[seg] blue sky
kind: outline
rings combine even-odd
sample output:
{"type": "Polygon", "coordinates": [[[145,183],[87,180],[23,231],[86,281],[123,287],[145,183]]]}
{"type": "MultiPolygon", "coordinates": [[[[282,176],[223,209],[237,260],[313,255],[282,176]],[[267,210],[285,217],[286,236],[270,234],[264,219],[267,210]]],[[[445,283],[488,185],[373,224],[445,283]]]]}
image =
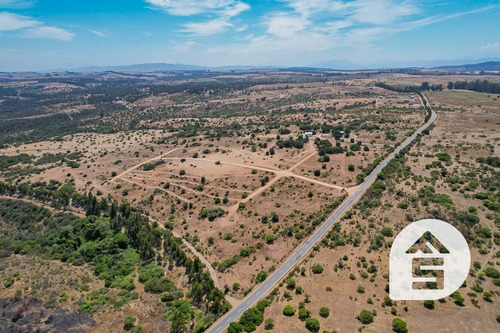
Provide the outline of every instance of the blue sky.
{"type": "Polygon", "coordinates": [[[59,69],[96,65],[120,65],[151,62],[180,63],[210,66],[249,65],[309,66],[336,60],[343,60],[358,64],[374,66],[409,65],[437,59],[452,59],[500,57],[500,1],[440,0],[260,0],[38,0],[0,0],[0,71],[59,69]]]}

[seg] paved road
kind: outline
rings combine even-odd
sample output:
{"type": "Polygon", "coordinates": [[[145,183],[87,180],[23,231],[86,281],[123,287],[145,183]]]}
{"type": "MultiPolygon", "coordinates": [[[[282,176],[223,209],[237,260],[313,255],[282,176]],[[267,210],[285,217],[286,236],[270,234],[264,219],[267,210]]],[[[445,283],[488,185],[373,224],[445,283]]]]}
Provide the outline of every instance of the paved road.
{"type": "MultiPolygon", "coordinates": [[[[305,241],[278,269],[239,304],[222,317],[210,328],[205,332],[210,333],[221,333],[228,327],[230,323],[235,321],[248,309],[267,294],[278,282],[282,280],[291,269],[304,258],[312,247],[321,240],[333,225],[342,215],[346,211],[361,197],[374,181],[378,175],[385,167],[398,153],[409,145],[419,134],[433,123],[436,118],[436,114],[433,110],[429,120],[411,136],[407,139],[392,153],[380,164],[376,168],[365,180],[359,187],[359,189],[342,204],[313,234],[310,238],[305,241]]],[[[425,96],[423,97],[429,106],[430,106],[425,96]]]]}

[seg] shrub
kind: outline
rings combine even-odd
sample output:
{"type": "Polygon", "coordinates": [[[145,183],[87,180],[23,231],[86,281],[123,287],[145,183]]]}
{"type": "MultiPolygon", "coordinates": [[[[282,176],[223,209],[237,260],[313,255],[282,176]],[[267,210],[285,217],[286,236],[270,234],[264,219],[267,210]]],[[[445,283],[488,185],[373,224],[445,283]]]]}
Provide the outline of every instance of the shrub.
{"type": "Polygon", "coordinates": [[[266,319],[265,322],[265,329],[268,329],[269,330],[274,328],[274,320],[272,319],[266,319]]]}
{"type": "Polygon", "coordinates": [[[153,278],[149,280],[144,284],[144,288],[145,292],[153,293],[155,294],[162,293],[168,291],[172,291],[176,289],[174,284],[172,282],[169,277],[164,277],[160,279],[157,278],[153,278]]]}
{"type": "Polygon", "coordinates": [[[228,333],[241,333],[242,331],[242,327],[240,323],[236,322],[233,322],[229,325],[228,329],[228,333]]]}
{"type": "Polygon", "coordinates": [[[494,295],[490,292],[486,291],[483,293],[483,297],[485,301],[489,302],[493,301],[491,299],[493,296],[494,295]]]}
{"type": "Polygon", "coordinates": [[[256,275],[255,282],[258,283],[259,283],[263,281],[267,278],[267,273],[265,271],[261,271],[256,275]]]}
{"type": "Polygon", "coordinates": [[[266,238],[266,243],[269,244],[273,244],[274,242],[278,237],[274,235],[270,234],[271,235],[267,235],[266,238]]]}
{"type": "Polygon", "coordinates": [[[251,332],[255,331],[256,327],[260,326],[263,322],[264,320],[263,316],[263,312],[255,308],[250,308],[244,312],[240,319],[240,323],[245,331],[247,332],[251,332]]]}
{"type": "Polygon", "coordinates": [[[361,323],[365,324],[369,324],[373,322],[373,314],[372,312],[365,309],[361,311],[357,318],[361,323]]]}
{"type": "Polygon", "coordinates": [[[456,291],[451,295],[454,300],[455,303],[460,306],[463,306],[464,304],[465,299],[462,296],[458,291],[456,291]]]}
{"type": "Polygon", "coordinates": [[[425,300],[424,303],[424,307],[431,310],[435,308],[435,304],[433,300],[425,300]]]}
{"type": "Polygon", "coordinates": [[[288,316],[293,316],[295,314],[295,310],[293,306],[289,305],[286,305],[283,309],[283,315],[288,316]]]}
{"type": "Polygon", "coordinates": [[[323,273],[324,269],[322,265],[318,264],[316,264],[312,266],[312,272],[315,274],[319,274],[323,273]]]}
{"type": "Polygon", "coordinates": [[[318,320],[314,318],[308,318],[306,321],[306,328],[311,332],[319,332],[320,328],[320,324],[318,320]]]}
{"type": "Polygon", "coordinates": [[[451,160],[451,156],[447,153],[438,153],[434,155],[441,161],[446,162],[447,162],[451,160]]]}
{"type": "Polygon", "coordinates": [[[320,316],[324,318],[325,318],[329,317],[330,311],[327,307],[321,307],[319,311],[320,316]]]}
{"type": "Polygon", "coordinates": [[[408,331],[406,322],[399,318],[395,318],[392,323],[393,331],[397,333],[407,333],[408,331]]]}
{"type": "Polygon", "coordinates": [[[216,218],[224,216],[226,213],[225,211],[220,208],[216,207],[217,208],[202,208],[199,215],[199,218],[202,219],[208,218],[209,221],[214,221],[216,218]]]}
{"type": "Polygon", "coordinates": [[[135,318],[132,316],[129,315],[124,318],[124,330],[128,331],[132,329],[135,326],[136,318],[135,318]]]}
{"type": "Polygon", "coordinates": [[[392,237],[393,235],[393,229],[389,227],[385,227],[381,229],[380,233],[386,237],[392,237]]]}
{"type": "Polygon", "coordinates": [[[311,311],[307,309],[303,308],[300,308],[298,312],[298,315],[299,319],[303,321],[310,317],[311,311]]]}
{"type": "Polygon", "coordinates": [[[495,278],[499,278],[500,276],[500,272],[496,269],[492,267],[489,267],[485,269],[484,272],[487,277],[495,278]]]}

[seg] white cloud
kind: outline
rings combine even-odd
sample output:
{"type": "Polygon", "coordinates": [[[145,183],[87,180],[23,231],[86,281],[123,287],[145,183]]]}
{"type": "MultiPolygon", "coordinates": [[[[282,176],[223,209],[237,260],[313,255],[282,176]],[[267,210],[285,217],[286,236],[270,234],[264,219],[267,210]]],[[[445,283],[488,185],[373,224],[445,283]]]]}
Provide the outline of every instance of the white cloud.
{"type": "Polygon", "coordinates": [[[350,5],[341,1],[323,0],[281,0],[285,2],[299,14],[304,16],[308,16],[319,13],[324,12],[329,12],[327,13],[335,12],[339,13],[349,7],[350,5]]]}
{"type": "Polygon", "coordinates": [[[480,49],[490,49],[498,47],[500,44],[497,42],[493,43],[492,43],[481,46],[480,49]]]}
{"type": "MultiPolygon", "coordinates": [[[[231,43],[227,43],[206,48],[204,52],[221,62],[225,59],[237,59],[241,63],[255,63],[257,58],[260,63],[275,64],[278,60],[280,65],[303,63],[313,63],[307,59],[322,57],[326,59],[333,57],[344,57],[348,56],[363,61],[366,53],[377,48],[377,42],[391,35],[407,31],[415,30],[425,26],[497,8],[492,6],[483,7],[468,11],[423,17],[418,8],[408,1],[384,0],[377,0],[369,1],[365,0],[343,1],[315,0],[282,0],[290,10],[283,9],[281,12],[269,13],[263,17],[263,26],[267,29],[261,34],[250,34],[231,43]]],[[[498,43],[483,45],[484,49],[496,47],[500,47],[498,43]]]]}
{"type": "Polygon", "coordinates": [[[188,33],[192,35],[203,36],[207,36],[221,33],[225,31],[230,27],[234,26],[225,19],[219,18],[213,20],[202,22],[191,23],[187,23],[183,25],[184,28],[179,31],[183,32],[188,33]]]}
{"type": "Polygon", "coordinates": [[[248,4],[241,2],[237,1],[234,5],[228,6],[219,13],[223,16],[231,17],[236,16],[243,12],[248,10],[251,8],[248,4]]]}
{"type": "MultiPolygon", "coordinates": [[[[189,33],[194,36],[207,36],[221,33],[226,31],[231,27],[235,27],[230,21],[230,19],[250,9],[250,5],[241,1],[229,0],[143,0],[147,3],[151,4],[155,8],[164,10],[171,15],[182,16],[189,16],[201,14],[209,14],[216,15],[217,18],[201,22],[184,23],[181,32],[189,33]]],[[[241,27],[235,30],[242,31],[246,30],[245,24],[241,27]],[[245,27],[243,30],[239,30],[243,27],[245,27]]]]}
{"type": "Polygon", "coordinates": [[[0,31],[13,31],[22,29],[36,26],[41,25],[41,22],[32,19],[28,17],[10,13],[8,12],[0,12],[0,31]]]}
{"type": "Polygon", "coordinates": [[[211,12],[221,11],[225,16],[234,16],[251,7],[247,4],[239,1],[229,0],[143,0],[147,3],[153,5],[153,7],[165,10],[171,15],[184,16],[188,16],[211,12]]]}
{"type": "Polygon", "coordinates": [[[402,17],[416,14],[420,11],[414,5],[408,2],[399,3],[393,0],[357,0],[352,5],[354,9],[354,13],[352,17],[355,20],[362,23],[368,23],[378,25],[386,25],[392,23],[402,17]]]}
{"type": "Polygon", "coordinates": [[[292,36],[305,29],[310,25],[310,21],[306,17],[291,14],[281,13],[276,14],[276,15],[269,17],[265,20],[264,25],[267,26],[267,32],[273,35],[279,36],[286,37],[292,36]]]}
{"type": "Polygon", "coordinates": [[[109,32],[107,31],[93,30],[89,30],[89,32],[99,37],[103,38],[108,36],[109,32]]]}
{"type": "Polygon", "coordinates": [[[249,26],[245,24],[246,25],[238,26],[240,27],[236,28],[236,31],[241,32],[243,32],[247,30],[249,26]]]}
{"type": "Polygon", "coordinates": [[[75,34],[59,28],[47,26],[39,26],[41,27],[30,28],[25,31],[26,36],[34,38],[47,39],[55,39],[64,41],[68,41],[72,40],[75,36],[75,34]]]}
{"type": "Polygon", "coordinates": [[[55,39],[67,41],[72,40],[76,35],[63,29],[44,25],[43,23],[32,18],[7,12],[0,12],[0,32],[5,32],[22,31],[25,36],[32,38],[55,39]]]}

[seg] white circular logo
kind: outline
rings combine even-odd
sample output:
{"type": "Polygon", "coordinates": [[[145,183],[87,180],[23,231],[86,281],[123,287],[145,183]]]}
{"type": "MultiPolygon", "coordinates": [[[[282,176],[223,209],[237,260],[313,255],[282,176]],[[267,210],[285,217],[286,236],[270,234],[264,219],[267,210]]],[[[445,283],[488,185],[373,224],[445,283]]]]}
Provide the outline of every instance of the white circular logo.
{"type": "Polygon", "coordinates": [[[471,257],[468,245],[464,237],[455,227],[448,223],[437,219],[424,219],[412,223],[406,227],[398,234],[391,247],[389,268],[390,276],[390,298],[394,300],[434,300],[448,296],[458,289],[465,280],[469,272],[471,257]]]}

